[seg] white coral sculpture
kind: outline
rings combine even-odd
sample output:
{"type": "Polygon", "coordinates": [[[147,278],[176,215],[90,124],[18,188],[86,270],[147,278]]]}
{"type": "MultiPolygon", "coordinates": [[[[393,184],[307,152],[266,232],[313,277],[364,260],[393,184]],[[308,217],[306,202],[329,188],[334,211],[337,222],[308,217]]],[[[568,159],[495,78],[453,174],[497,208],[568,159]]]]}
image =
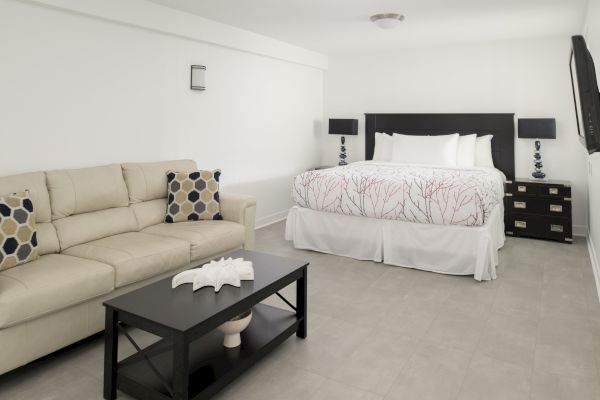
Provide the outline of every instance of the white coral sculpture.
{"type": "Polygon", "coordinates": [[[210,286],[214,287],[215,293],[219,291],[223,285],[228,284],[240,288],[242,280],[254,280],[254,269],[251,261],[246,261],[242,258],[232,259],[231,257],[227,259],[222,258],[217,261],[212,261],[204,265],[200,268],[196,268],[184,271],[176,275],[172,280],[172,288],[176,288],[182,284],[188,283],[192,283],[194,291],[206,286],[210,286]]]}

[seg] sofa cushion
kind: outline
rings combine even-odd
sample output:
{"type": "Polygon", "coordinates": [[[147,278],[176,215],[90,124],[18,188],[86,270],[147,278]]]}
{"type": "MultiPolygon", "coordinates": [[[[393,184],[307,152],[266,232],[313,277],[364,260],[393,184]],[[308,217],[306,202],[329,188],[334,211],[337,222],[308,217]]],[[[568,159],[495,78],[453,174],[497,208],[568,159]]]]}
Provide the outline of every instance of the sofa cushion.
{"type": "Polygon", "coordinates": [[[36,226],[37,231],[38,251],[39,255],[42,255],[54,253],[58,253],[60,250],[60,246],[55,227],[52,223],[37,223],[36,226]]]}
{"type": "Polygon", "coordinates": [[[46,173],[48,190],[50,195],[53,220],[59,219],[72,215],[128,205],[128,194],[120,165],[115,164],[104,166],[80,169],[50,171],[46,173]]]}
{"type": "Polygon", "coordinates": [[[185,240],[191,244],[191,260],[194,261],[208,258],[214,255],[242,247],[244,242],[245,226],[234,222],[226,221],[187,221],[189,222],[169,223],[163,223],[145,228],[143,232],[166,237],[171,237],[185,240]]]}
{"type": "Polygon", "coordinates": [[[185,265],[190,262],[190,244],[183,240],[159,236],[138,232],[131,232],[108,237],[72,247],[64,251],[65,254],[98,261],[113,266],[115,270],[115,287],[121,287],[185,265]]]}
{"type": "Polygon", "coordinates": [[[166,173],[169,171],[178,171],[185,172],[198,169],[196,163],[192,160],[175,160],[169,161],[146,163],[128,163],[122,164],[123,173],[129,193],[130,202],[135,203],[163,198],[167,198],[167,182],[166,173]]]}
{"type": "Polygon", "coordinates": [[[49,195],[46,184],[46,176],[44,172],[34,172],[24,174],[0,177],[0,196],[7,194],[28,190],[29,191],[35,214],[37,229],[38,253],[41,255],[59,252],[59,244],[55,229],[51,223],[51,211],[49,195]]]}
{"type": "Polygon", "coordinates": [[[129,232],[137,231],[137,221],[133,210],[129,207],[119,207],[76,215],[64,218],[54,221],[54,225],[56,229],[60,244],[61,249],[64,250],[73,246],[114,235],[129,232]]]}
{"type": "Polygon", "coordinates": [[[215,170],[213,171],[204,171],[178,172],[170,171],[167,175],[168,203],[165,221],[168,223],[190,221],[207,220],[223,220],[222,216],[220,212],[219,195],[219,182],[221,170],[215,170]]]}
{"type": "Polygon", "coordinates": [[[0,177],[0,196],[6,195],[27,190],[29,191],[35,212],[37,223],[51,222],[51,212],[50,201],[46,183],[46,177],[44,172],[35,172],[16,175],[0,177]]]}
{"type": "Polygon", "coordinates": [[[134,212],[136,217],[138,229],[139,231],[149,226],[159,224],[164,222],[167,206],[167,198],[158,199],[131,204],[130,207],[134,212]]]}
{"type": "Polygon", "coordinates": [[[58,254],[50,254],[18,267],[0,272],[0,329],[9,326],[80,303],[112,291],[114,287],[114,270],[111,266],[94,261],[58,254]]]}
{"type": "Polygon", "coordinates": [[[38,244],[37,240],[35,216],[32,202],[28,190],[10,195],[0,196],[0,270],[11,268],[38,258],[38,244]]]}

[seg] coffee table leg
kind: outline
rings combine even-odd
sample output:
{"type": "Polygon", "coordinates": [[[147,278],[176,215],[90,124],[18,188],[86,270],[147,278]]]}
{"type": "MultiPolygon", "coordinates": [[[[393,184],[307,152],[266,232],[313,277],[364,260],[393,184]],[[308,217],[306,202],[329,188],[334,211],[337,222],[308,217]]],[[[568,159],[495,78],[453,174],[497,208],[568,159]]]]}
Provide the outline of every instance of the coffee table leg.
{"type": "Polygon", "coordinates": [[[307,335],[307,269],[305,266],[303,269],[303,274],[301,278],[297,280],[296,285],[297,299],[297,315],[302,318],[296,336],[305,339],[307,335]]]}
{"type": "Polygon", "coordinates": [[[183,335],[179,334],[174,337],[173,346],[173,384],[174,400],[188,400],[189,396],[189,390],[188,386],[189,382],[189,345],[186,339],[183,335]]]}
{"type": "Polygon", "coordinates": [[[117,358],[118,348],[118,315],[117,311],[107,307],[105,317],[105,344],[104,367],[104,399],[108,400],[112,400],[116,399],[117,358]]]}

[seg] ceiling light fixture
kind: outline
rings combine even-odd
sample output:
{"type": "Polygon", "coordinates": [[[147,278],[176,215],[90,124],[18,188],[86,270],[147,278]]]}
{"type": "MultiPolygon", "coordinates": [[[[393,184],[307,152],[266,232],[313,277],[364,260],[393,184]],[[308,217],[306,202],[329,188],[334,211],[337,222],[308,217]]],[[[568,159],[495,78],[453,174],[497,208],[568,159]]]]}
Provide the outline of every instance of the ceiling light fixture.
{"type": "Polygon", "coordinates": [[[391,29],[395,27],[402,21],[406,18],[402,14],[390,13],[382,13],[380,14],[376,14],[370,17],[370,20],[377,25],[380,29],[391,29]]]}

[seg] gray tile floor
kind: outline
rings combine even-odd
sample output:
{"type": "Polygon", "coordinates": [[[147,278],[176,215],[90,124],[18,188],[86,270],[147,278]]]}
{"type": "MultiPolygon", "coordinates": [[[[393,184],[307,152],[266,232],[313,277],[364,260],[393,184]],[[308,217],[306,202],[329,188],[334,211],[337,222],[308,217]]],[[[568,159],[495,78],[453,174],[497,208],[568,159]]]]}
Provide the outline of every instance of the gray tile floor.
{"type": "MultiPolygon", "coordinates": [[[[496,281],[479,283],[468,277],[447,276],[298,250],[283,240],[283,222],[257,231],[257,250],[309,260],[309,337],[305,340],[292,338],[218,395],[218,399],[301,399],[422,400],[465,399],[600,400],[600,309],[585,241],[580,237],[571,245],[524,239],[509,238],[500,255],[499,277],[496,281]]],[[[101,399],[103,343],[100,336],[63,352],[0,377],[0,399],[101,399]]],[[[155,338],[134,329],[133,335],[143,343],[150,344],[155,338]]],[[[124,341],[121,347],[122,356],[133,351],[124,341]]],[[[121,393],[119,399],[129,398],[121,393]]]]}

